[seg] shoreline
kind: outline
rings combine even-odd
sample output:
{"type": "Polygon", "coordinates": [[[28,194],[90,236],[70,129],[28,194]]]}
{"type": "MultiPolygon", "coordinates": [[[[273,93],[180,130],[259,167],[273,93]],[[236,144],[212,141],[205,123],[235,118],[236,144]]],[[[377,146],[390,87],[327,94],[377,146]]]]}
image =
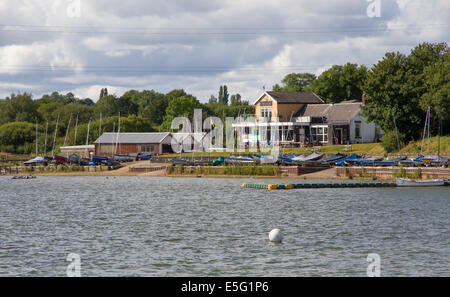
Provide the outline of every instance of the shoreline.
{"type": "MultiPolygon", "coordinates": [[[[155,177],[178,178],[202,178],[235,179],[264,179],[293,180],[297,179],[310,180],[355,180],[373,180],[373,178],[363,177],[356,177],[350,178],[348,177],[336,176],[336,168],[331,168],[326,170],[297,176],[268,176],[258,175],[254,176],[244,175],[213,175],[215,174],[207,175],[203,174],[199,175],[193,174],[169,174],[163,175],[167,172],[164,170],[143,173],[137,172],[133,172],[117,169],[119,170],[96,172],[89,172],[85,171],[81,172],[57,172],[43,173],[29,174],[38,177],[84,177],[88,176],[115,177],[155,177]]],[[[16,176],[26,176],[26,174],[14,174],[10,175],[2,175],[11,177],[16,176]]],[[[381,179],[384,180],[396,180],[394,179],[381,179]]]]}
{"type": "MultiPolygon", "coordinates": [[[[120,168],[114,170],[92,171],[73,171],[69,172],[57,171],[47,172],[43,171],[15,173],[3,175],[11,177],[18,176],[25,176],[29,175],[36,176],[67,177],[101,176],[106,177],[158,177],[187,178],[200,178],[255,179],[299,180],[337,180],[384,181],[395,181],[397,171],[401,168],[352,167],[333,167],[309,173],[298,175],[291,175],[287,174],[274,176],[268,175],[247,175],[201,174],[194,173],[174,174],[176,173],[168,174],[167,172],[166,163],[150,163],[147,161],[139,161],[126,164],[120,168]],[[161,167],[161,169],[152,171],[148,171],[130,170],[142,166],[152,165],[149,167],[161,167]]],[[[414,179],[425,180],[438,179],[450,180],[450,169],[435,168],[431,173],[426,168],[422,168],[422,174],[414,179]]],[[[419,168],[406,168],[409,174],[419,168]]]]}

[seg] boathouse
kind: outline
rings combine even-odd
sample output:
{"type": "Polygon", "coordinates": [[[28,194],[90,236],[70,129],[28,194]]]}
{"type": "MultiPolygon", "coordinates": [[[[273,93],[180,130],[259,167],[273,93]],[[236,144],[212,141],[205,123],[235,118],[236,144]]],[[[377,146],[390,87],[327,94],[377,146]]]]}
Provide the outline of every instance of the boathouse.
{"type": "Polygon", "coordinates": [[[243,139],[255,142],[264,142],[276,139],[282,145],[306,145],[310,144],[319,145],[369,143],[378,141],[383,132],[375,123],[366,120],[361,113],[362,102],[350,101],[332,104],[327,104],[313,92],[268,92],[263,93],[254,103],[255,107],[255,115],[250,119],[243,119],[232,125],[237,129],[242,129],[242,134],[249,135],[243,139]],[[271,137],[274,130],[278,132],[278,137],[271,137]]]}
{"type": "Polygon", "coordinates": [[[171,136],[169,132],[164,132],[162,133],[104,133],[94,142],[96,155],[110,156],[116,154],[125,154],[130,155],[160,153],[172,153],[171,144],[171,136]]]}

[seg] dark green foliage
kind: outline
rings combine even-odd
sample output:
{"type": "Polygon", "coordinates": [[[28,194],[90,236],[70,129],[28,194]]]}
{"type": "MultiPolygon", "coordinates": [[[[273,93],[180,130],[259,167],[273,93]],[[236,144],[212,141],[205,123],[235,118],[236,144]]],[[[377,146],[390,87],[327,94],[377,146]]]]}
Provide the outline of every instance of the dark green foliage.
{"type": "Polygon", "coordinates": [[[448,85],[449,77],[445,70],[445,61],[444,56],[448,55],[449,51],[447,44],[436,44],[422,43],[412,50],[409,56],[398,53],[387,53],[384,58],[375,65],[368,74],[364,89],[369,103],[363,108],[363,114],[371,121],[375,121],[384,131],[394,131],[394,118],[399,131],[406,136],[404,140],[408,141],[420,138],[425,119],[426,109],[431,105],[435,111],[431,114],[432,119],[431,131],[435,136],[438,127],[436,119],[440,114],[444,119],[448,119],[448,85]]]}
{"type": "Polygon", "coordinates": [[[273,91],[282,92],[298,92],[309,91],[312,84],[316,77],[314,74],[308,73],[292,73],[286,75],[282,80],[282,87],[277,84],[272,87],[273,91]]]}
{"type": "Polygon", "coordinates": [[[388,131],[381,139],[381,144],[387,153],[389,153],[397,151],[402,148],[405,144],[405,135],[400,133],[397,134],[395,131],[388,131]]]}
{"type": "Polygon", "coordinates": [[[363,86],[367,76],[367,68],[364,66],[359,66],[355,64],[348,63],[343,66],[339,65],[333,66],[329,69],[323,72],[317,79],[312,82],[312,91],[328,103],[336,103],[347,100],[361,100],[363,92],[363,86]]]}
{"type": "Polygon", "coordinates": [[[222,86],[220,86],[219,93],[218,102],[224,104],[224,105],[228,105],[229,97],[228,89],[226,85],[222,86]]]}
{"type": "Polygon", "coordinates": [[[25,93],[23,94],[15,95],[13,94],[3,102],[0,103],[0,124],[11,122],[35,122],[41,118],[37,110],[38,105],[32,99],[31,94],[25,93]]]}
{"type": "Polygon", "coordinates": [[[36,125],[26,122],[12,122],[0,126],[0,149],[7,152],[23,154],[34,152],[35,150],[36,125]]]}

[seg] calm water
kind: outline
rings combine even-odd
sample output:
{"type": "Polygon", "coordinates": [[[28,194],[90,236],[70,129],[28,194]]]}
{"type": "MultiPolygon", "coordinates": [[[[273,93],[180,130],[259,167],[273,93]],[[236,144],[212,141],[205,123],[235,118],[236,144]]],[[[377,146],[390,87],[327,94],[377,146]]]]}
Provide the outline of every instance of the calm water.
{"type": "Polygon", "coordinates": [[[81,255],[81,276],[366,276],[368,253],[377,253],[381,256],[381,276],[450,276],[450,241],[449,228],[450,188],[310,189],[283,191],[240,189],[242,182],[269,182],[269,180],[235,179],[120,177],[39,177],[34,180],[13,180],[8,177],[0,177],[0,276],[66,276],[67,256],[70,252],[81,255]],[[268,243],[268,232],[275,227],[281,228],[286,238],[282,244],[268,243]]]}

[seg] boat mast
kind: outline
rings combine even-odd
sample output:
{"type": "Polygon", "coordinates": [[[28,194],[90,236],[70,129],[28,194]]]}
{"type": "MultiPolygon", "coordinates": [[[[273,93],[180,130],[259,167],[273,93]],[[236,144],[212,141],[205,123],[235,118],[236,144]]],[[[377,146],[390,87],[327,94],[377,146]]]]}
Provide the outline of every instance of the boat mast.
{"type": "Polygon", "coordinates": [[[442,119],[440,116],[439,122],[439,126],[438,141],[438,159],[440,162],[440,136],[442,132],[442,119]]]}
{"type": "Polygon", "coordinates": [[[63,146],[67,145],[66,144],[66,142],[68,135],[68,133],[70,129],[70,126],[72,117],[72,113],[71,112],[67,128],[65,137],[63,146]]]}
{"type": "Polygon", "coordinates": [[[426,131],[426,129],[428,121],[428,119],[430,111],[430,106],[427,110],[425,122],[423,133],[423,135],[421,147],[420,155],[422,155],[423,151],[424,142],[427,129],[426,131]]]}
{"type": "Polygon", "coordinates": [[[396,133],[396,137],[398,149],[399,154],[400,152],[400,146],[398,132],[396,124],[394,112],[393,113],[393,120],[394,126],[396,133]]]}
{"type": "Polygon", "coordinates": [[[60,114],[59,116],[59,113],[57,118],[55,130],[53,143],[52,150],[52,156],[54,156],[54,150],[56,141],[58,126],[60,114]]]}
{"type": "Polygon", "coordinates": [[[48,127],[48,121],[47,119],[46,126],[45,138],[44,151],[44,158],[46,155],[47,143],[48,127]]]}
{"type": "Polygon", "coordinates": [[[100,117],[99,130],[99,138],[101,136],[102,124],[102,113],[100,113],[100,117]]]}
{"type": "Polygon", "coordinates": [[[38,121],[36,121],[36,158],[38,155],[38,121]]]}
{"type": "Polygon", "coordinates": [[[117,154],[117,150],[119,142],[120,125],[120,111],[119,113],[118,124],[118,128],[116,136],[116,142],[115,147],[114,154],[117,154]]]}
{"type": "Polygon", "coordinates": [[[428,133],[427,137],[428,135],[427,144],[427,155],[429,154],[429,150],[430,136],[430,117],[431,117],[429,114],[428,121],[428,131],[427,135],[428,133]]]}
{"type": "Polygon", "coordinates": [[[89,140],[89,136],[90,128],[91,120],[90,118],[88,125],[86,140],[86,143],[85,156],[88,157],[88,148],[87,148],[89,140]]]}
{"type": "Polygon", "coordinates": [[[74,141],[74,146],[76,145],[77,133],[78,121],[78,117],[79,113],[77,113],[76,124],[75,130],[74,141]]]}

